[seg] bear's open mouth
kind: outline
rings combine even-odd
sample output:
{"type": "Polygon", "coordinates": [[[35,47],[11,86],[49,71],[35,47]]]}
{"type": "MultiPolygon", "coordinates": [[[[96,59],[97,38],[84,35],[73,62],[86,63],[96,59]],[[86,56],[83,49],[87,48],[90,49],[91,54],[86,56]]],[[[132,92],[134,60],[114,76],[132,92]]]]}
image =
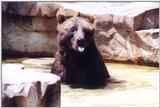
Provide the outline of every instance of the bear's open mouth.
{"type": "Polygon", "coordinates": [[[83,52],[85,48],[83,47],[78,47],[78,51],[81,52],[83,52]]]}

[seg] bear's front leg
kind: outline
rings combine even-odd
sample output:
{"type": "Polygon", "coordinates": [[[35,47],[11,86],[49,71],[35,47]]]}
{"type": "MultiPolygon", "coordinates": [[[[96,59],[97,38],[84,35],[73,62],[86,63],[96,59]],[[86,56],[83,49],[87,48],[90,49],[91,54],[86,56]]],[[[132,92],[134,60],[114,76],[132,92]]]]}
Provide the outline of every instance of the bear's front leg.
{"type": "Polygon", "coordinates": [[[61,78],[61,82],[65,82],[65,76],[66,70],[62,64],[61,63],[59,59],[57,58],[56,58],[53,64],[51,72],[52,73],[57,75],[61,78]]]}

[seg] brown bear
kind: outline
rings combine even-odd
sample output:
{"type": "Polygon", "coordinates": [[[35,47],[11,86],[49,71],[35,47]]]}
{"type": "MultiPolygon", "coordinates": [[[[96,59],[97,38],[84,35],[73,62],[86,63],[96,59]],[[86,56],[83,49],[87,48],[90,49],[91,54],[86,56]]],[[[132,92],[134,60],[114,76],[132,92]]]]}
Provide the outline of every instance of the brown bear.
{"type": "Polygon", "coordinates": [[[93,18],[89,17],[83,17],[83,15],[79,13],[77,16],[67,17],[63,15],[57,15],[58,25],[57,29],[58,33],[57,42],[58,40],[58,50],[57,52],[55,61],[52,67],[52,69],[51,73],[57,74],[57,75],[61,77],[61,81],[66,84],[79,86],[80,87],[100,87],[105,85],[106,83],[106,79],[110,77],[110,76],[102,58],[102,57],[95,44],[94,39],[94,33],[93,18]]]}

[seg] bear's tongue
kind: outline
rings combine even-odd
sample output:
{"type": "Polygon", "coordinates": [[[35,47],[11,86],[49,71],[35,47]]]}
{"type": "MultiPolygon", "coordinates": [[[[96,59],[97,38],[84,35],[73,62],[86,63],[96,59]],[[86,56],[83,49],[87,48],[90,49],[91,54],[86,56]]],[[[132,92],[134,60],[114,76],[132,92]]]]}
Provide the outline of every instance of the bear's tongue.
{"type": "Polygon", "coordinates": [[[78,51],[81,52],[85,51],[84,50],[84,48],[82,47],[78,47],[78,51]]]}

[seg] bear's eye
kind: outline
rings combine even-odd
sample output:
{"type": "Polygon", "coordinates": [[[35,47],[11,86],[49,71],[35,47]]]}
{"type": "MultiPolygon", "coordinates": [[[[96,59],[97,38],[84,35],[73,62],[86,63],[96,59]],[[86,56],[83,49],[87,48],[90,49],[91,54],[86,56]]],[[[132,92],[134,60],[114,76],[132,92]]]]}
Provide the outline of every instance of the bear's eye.
{"type": "Polygon", "coordinates": [[[92,36],[93,35],[93,31],[87,29],[83,29],[83,30],[85,34],[85,36],[92,36]]]}
{"type": "Polygon", "coordinates": [[[76,32],[76,27],[74,25],[73,28],[72,26],[68,32],[68,37],[71,38],[73,37],[75,30],[76,32]]]}
{"type": "Polygon", "coordinates": [[[72,27],[71,27],[70,31],[72,32],[76,31],[77,28],[74,26],[72,27]]]}

